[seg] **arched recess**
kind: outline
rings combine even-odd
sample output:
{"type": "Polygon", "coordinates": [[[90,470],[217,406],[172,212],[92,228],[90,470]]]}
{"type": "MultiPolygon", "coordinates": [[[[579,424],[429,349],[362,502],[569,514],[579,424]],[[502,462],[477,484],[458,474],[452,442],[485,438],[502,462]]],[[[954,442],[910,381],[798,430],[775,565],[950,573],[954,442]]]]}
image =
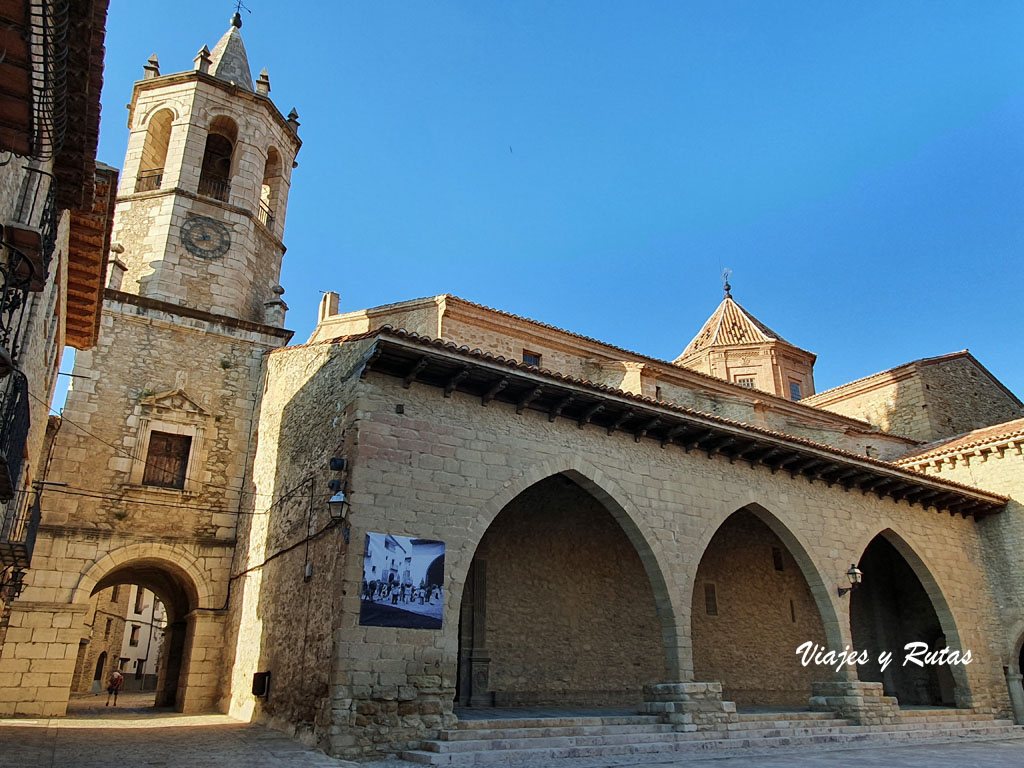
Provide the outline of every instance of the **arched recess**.
{"type": "Polygon", "coordinates": [[[693,579],[691,621],[694,675],[696,680],[722,682],[724,698],[742,707],[807,707],[813,682],[832,679],[845,673],[813,665],[804,666],[795,651],[805,641],[831,648],[843,648],[843,633],[829,590],[803,542],[775,515],[761,505],[752,502],[731,513],[706,535],[701,557],[693,579]]]}
{"type": "Polygon", "coordinates": [[[473,556],[462,590],[452,596],[460,606],[458,703],[476,705],[615,705],[641,702],[643,685],[671,679],[678,673],[678,641],[674,607],[660,560],[660,549],[641,529],[637,510],[629,511],[613,485],[600,472],[577,460],[540,466],[489,503],[468,550],[473,556]]]}
{"type": "Polygon", "coordinates": [[[197,561],[186,551],[171,546],[155,544],[135,544],[108,553],[83,573],[72,595],[72,602],[86,604],[95,594],[123,585],[136,585],[155,594],[165,607],[167,623],[163,646],[160,652],[155,706],[172,706],[182,712],[185,708],[189,687],[202,688],[202,681],[192,679],[190,658],[196,650],[193,646],[194,626],[197,609],[209,606],[211,592],[197,561]]]}
{"type": "Polygon", "coordinates": [[[210,120],[200,175],[198,194],[226,202],[229,201],[231,181],[234,173],[234,151],[238,138],[238,126],[234,120],[224,115],[216,115],[210,120]]]}
{"type": "Polygon", "coordinates": [[[272,232],[274,231],[274,213],[278,209],[282,185],[282,163],[280,154],[275,147],[271,146],[268,150],[261,186],[257,215],[260,222],[272,232]]]}
{"type": "Polygon", "coordinates": [[[136,193],[158,189],[162,186],[174,115],[171,109],[165,108],[158,110],[149,117],[135,188],[136,193]]]}
{"type": "Polygon", "coordinates": [[[857,566],[864,572],[862,584],[850,594],[850,626],[855,647],[868,651],[869,663],[857,667],[861,681],[882,682],[886,695],[895,696],[902,705],[969,706],[969,685],[965,668],[961,665],[919,666],[903,663],[904,647],[909,642],[924,642],[933,650],[949,649],[962,652],[963,646],[953,613],[931,570],[903,536],[889,527],[874,536],[865,547],[857,566]],[[880,651],[892,651],[894,661],[883,672],[877,661],[880,651]]]}

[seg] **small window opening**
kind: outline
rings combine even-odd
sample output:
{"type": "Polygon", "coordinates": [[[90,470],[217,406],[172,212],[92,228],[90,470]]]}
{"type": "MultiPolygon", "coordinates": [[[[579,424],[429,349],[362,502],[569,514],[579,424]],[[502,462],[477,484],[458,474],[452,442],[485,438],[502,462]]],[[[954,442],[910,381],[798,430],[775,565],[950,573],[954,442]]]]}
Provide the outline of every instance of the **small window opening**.
{"type": "Polygon", "coordinates": [[[523,364],[534,366],[540,368],[542,357],[540,353],[524,350],[522,357],[523,364]]]}
{"type": "Polygon", "coordinates": [[[716,589],[716,585],[712,583],[705,583],[705,606],[707,615],[716,616],[718,615],[718,607],[716,589]]]}
{"type": "Polygon", "coordinates": [[[129,646],[139,646],[140,625],[132,625],[130,631],[129,642],[129,646]]]}
{"type": "Polygon", "coordinates": [[[794,381],[789,381],[789,389],[790,399],[793,401],[798,401],[802,398],[801,383],[794,381]]]}
{"type": "Polygon", "coordinates": [[[108,618],[107,617],[105,625],[104,636],[105,638],[109,637],[112,629],[112,619],[108,618]]]}
{"type": "Polygon", "coordinates": [[[662,399],[662,386],[655,386],[655,400],[660,402],[662,399]]]}
{"type": "Polygon", "coordinates": [[[775,571],[784,571],[784,565],[783,556],[781,548],[776,547],[772,547],[772,558],[775,571]]]}
{"type": "Polygon", "coordinates": [[[790,607],[791,619],[792,623],[796,623],[795,605],[793,600],[789,600],[790,607]]]}
{"type": "Polygon", "coordinates": [[[755,377],[741,377],[736,379],[736,384],[742,387],[750,389],[755,389],[755,377]]]}
{"type": "Polygon", "coordinates": [[[139,587],[137,587],[134,609],[135,614],[139,614],[143,613],[144,607],[145,590],[139,587]]]}
{"type": "Polygon", "coordinates": [[[118,601],[119,593],[119,585],[116,585],[111,589],[110,602],[114,603],[118,601]]]}
{"type": "Polygon", "coordinates": [[[151,434],[142,484],[176,489],[183,489],[192,437],[183,435],[176,435],[155,431],[151,434]]]}

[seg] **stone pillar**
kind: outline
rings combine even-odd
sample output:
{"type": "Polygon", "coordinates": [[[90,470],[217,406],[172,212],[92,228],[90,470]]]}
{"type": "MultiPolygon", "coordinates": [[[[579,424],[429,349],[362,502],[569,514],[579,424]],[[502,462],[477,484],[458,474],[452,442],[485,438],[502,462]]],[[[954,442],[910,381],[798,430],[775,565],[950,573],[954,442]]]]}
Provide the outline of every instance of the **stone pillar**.
{"type": "Polygon", "coordinates": [[[475,559],[472,568],[473,590],[472,619],[473,632],[472,637],[472,648],[470,652],[470,689],[469,706],[474,707],[488,707],[494,705],[494,695],[489,686],[489,668],[491,659],[486,648],[486,560],[475,559]]]}
{"type": "Polygon", "coordinates": [[[0,649],[0,716],[23,715],[48,717],[63,716],[66,712],[87,606],[74,604],[18,601],[12,605],[5,642],[0,649]]]}
{"type": "Polygon", "coordinates": [[[660,715],[663,721],[674,725],[676,731],[716,731],[725,729],[729,723],[738,721],[735,703],[722,700],[722,684],[718,682],[678,682],[644,686],[644,702],[642,710],[645,714],[660,715]]]}
{"type": "Polygon", "coordinates": [[[1023,676],[1019,673],[1015,673],[1009,667],[1005,667],[1005,672],[1014,720],[1019,725],[1024,725],[1024,685],[1022,685],[1023,676]]]}
{"type": "Polygon", "coordinates": [[[816,682],[812,684],[812,696],[809,703],[813,711],[833,712],[838,717],[850,720],[859,725],[875,725],[892,723],[899,717],[899,708],[897,698],[884,695],[882,683],[851,680],[836,680],[827,682],[816,682]]]}
{"type": "Polygon", "coordinates": [[[178,710],[184,713],[211,711],[215,706],[219,694],[221,649],[223,644],[223,627],[225,615],[218,611],[196,610],[186,617],[188,624],[182,657],[182,667],[176,701],[178,710]]]}

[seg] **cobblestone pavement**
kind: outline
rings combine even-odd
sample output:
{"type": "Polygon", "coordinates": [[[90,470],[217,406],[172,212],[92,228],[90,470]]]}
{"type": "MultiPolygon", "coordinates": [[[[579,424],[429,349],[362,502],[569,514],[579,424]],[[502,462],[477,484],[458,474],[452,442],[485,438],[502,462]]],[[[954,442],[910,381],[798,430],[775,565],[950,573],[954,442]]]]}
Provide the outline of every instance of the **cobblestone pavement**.
{"type": "MultiPolygon", "coordinates": [[[[342,768],[356,764],[335,760],[303,746],[283,734],[220,715],[183,715],[151,708],[152,696],[128,694],[121,697],[117,709],[103,707],[104,697],[77,697],[72,701],[68,718],[31,720],[23,719],[0,719],[0,768],[342,768]]],[[[863,768],[933,768],[937,765],[978,768],[1020,768],[1024,763],[1024,738],[942,744],[826,750],[810,747],[761,751],[757,754],[658,756],[642,758],[600,758],[520,763],[516,768],[611,768],[628,765],[673,768],[707,762],[709,768],[863,768]]],[[[412,764],[394,759],[361,764],[363,768],[412,768],[412,764]]]]}

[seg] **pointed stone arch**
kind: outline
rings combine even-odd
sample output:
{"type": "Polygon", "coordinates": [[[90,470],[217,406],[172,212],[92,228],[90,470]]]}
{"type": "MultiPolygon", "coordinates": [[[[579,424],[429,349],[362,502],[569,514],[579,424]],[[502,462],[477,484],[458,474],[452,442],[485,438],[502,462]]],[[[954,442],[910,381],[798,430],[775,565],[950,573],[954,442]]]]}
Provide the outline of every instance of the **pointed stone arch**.
{"type": "Polygon", "coordinates": [[[670,560],[632,501],[605,472],[578,457],[558,457],[532,466],[498,492],[472,520],[467,538],[452,559],[453,585],[452,603],[460,608],[460,701],[483,707],[491,695],[502,706],[545,705],[550,697],[583,705],[623,705],[628,699],[640,703],[644,685],[660,682],[667,676],[678,680],[680,647],[685,642],[676,619],[678,591],[671,588],[670,560]],[[604,631],[615,609],[608,607],[615,599],[625,612],[636,613],[628,625],[636,637],[627,644],[644,649],[636,663],[626,663],[620,634],[604,631]],[[537,620],[543,628],[565,625],[551,637],[538,643],[546,652],[524,654],[520,627],[537,620]],[[498,627],[483,615],[492,599],[500,606],[498,627]],[[515,574],[520,567],[532,577],[522,589],[515,574]],[[490,677],[489,669],[497,670],[498,678],[490,677]],[[494,650],[495,666],[489,665],[494,650]]]}
{"type": "Polygon", "coordinates": [[[534,465],[491,498],[470,524],[468,541],[458,560],[449,559],[449,566],[461,570],[455,582],[454,605],[459,605],[469,565],[485,533],[499,513],[521,493],[545,479],[561,474],[570,478],[599,501],[619,524],[639,556],[651,585],[661,623],[666,652],[666,672],[674,682],[681,673],[677,650],[689,631],[679,623],[679,591],[672,586],[673,568],[663,545],[644,524],[642,514],[630,498],[606,472],[577,456],[559,456],[534,465]]]}
{"type": "MultiPolygon", "coordinates": [[[[891,525],[878,530],[861,543],[858,564],[862,561],[874,541],[881,540],[887,543],[898,553],[923,589],[929,604],[934,613],[947,647],[955,651],[965,651],[957,620],[936,575],[937,571],[929,565],[905,535],[891,525]]],[[[964,666],[957,664],[942,668],[951,674],[956,705],[970,707],[971,689],[967,670],[964,666]]],[[[851,595],[850,609],[851,613],[851,631],[853,623],[854,596],[851,595]]],[[[903,652],[903,647],[888,649],[898,656],[903,652]]],[[[864,579],[872,577],[868,571],[864,579]]],[[[926,638],[914,638],[922,641],[926,638]]]]}
{"type": "Polygon", "coordinates": [[[687,573],[688,587],[685,591],[690,604],[691,662],[695,678],[722,684],[722,695],[739,706],[807,707],[815,685],[824,679],[846,681],[850,671],[804,665],[794,651],[805,642],[831,648],[843,648],[844,629],[832,592],[799,529],[761,503],[747,500],[745,504],[726,506],[708,522],[693,550],[698,554],[687,573]]]}
{"type": "MultiPolygon", "coordinates": [[[[770,529],[783,543],[796,561],[813,597],[823,624],[830,647],[841,648],[850,642],[845,622],[840,620],[840,613],[833,597],[833,584],[823,577],[823,569],[811,554],[812,548],[804,536],[798,533],[799,527],[787,521],[780,515],[758,501],[749,500],[745,503],[723,505],[718,515],[705,526],[696,544],[696,550],[702,557],[715,534],[734,513],[741,510],[749,511],[770,529]]],[[[691,599],[695,586],[695,576],[700,557],[688,573],[689,583],[688,595],[691,599]]]]}

